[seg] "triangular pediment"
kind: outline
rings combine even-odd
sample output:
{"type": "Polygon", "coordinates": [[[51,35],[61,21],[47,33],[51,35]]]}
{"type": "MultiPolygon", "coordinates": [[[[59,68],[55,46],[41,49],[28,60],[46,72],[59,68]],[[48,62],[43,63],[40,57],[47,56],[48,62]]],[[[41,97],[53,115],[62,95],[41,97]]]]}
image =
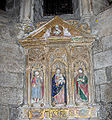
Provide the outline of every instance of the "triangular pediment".
{"type": "Polygon", "coordinates": [[[54,36],[58,37],[63,36],[71,36],[78,35],[89,34],[88,31],[83,30],[81,27],[82,26],[77,26],[73,25],[57,16],[55,17],[51,20],[40,27],[34,31],[30,33],[27,37],[28,38],[45,38],[54,36]]]}
{"type": "Polygon", "coordinates": [[[74,20],[70,20],[66,21],[57,16],[55,17],[51,20],[48,22],[41,25],[38,25],[38,28],[32,32],[27,36],[21,40],[19,40],[19,42],[22,46],[26,47],[37,46],[42,46],[58,44],[83,44],[81,43],[85,44],[89,44],[94,40],[94,36],[90,34],[90,30],[87,24],[80,24],[76,21],[74,20]]]}

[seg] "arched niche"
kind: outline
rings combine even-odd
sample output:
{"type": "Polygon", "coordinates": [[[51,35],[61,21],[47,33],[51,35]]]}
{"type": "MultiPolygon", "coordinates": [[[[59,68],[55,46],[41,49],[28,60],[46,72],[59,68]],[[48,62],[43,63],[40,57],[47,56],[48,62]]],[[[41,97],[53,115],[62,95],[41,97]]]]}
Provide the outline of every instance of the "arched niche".
{"type": "Polygon", "coordinates": [[[44,86],[45,82],[45,77],[44,76],[45,72],[44,69],[44,65],[40,63],[36,62],[38,63],[36,63],[31,66],[30,73],[30,89],[29,87],[30,91],[30,102],[32,106],[41,106],[39,105],[44,106],[45,92],[45,84],[44,86]]]}
{"type": "Polygon", "coordinates": [[[69,98],[67,98],[68,94],[68,73],[67,75],[68,71],[68,66],[66,62],[64,61],[62,60],[64,59],[55,59],[51,65],[50,70],[50,74],[51,74],[50,78],[51,82],[50,80],[51,92],[51,105],[54,106],[66,106],[69,98]],[[55,95],[54,97],[53,94],[53,93],[57,91],[58,89],[62,89],[56,94],[55,95]],[[56,87],[54,88],[53,89],[54,84],[56,87]],[[56,72],[61,71],[58,73],[56,72]],[[62,84],[61,82],[62,79],[62,84]],[[58,86],[60,85],[61,87],[58,86]],[[56,90],[54,89],[56,88],[56,90]],[[60,101],[59,99],[60,97],[60,101]],[[58,77],[60,78],[57,78],[58,77]]]}

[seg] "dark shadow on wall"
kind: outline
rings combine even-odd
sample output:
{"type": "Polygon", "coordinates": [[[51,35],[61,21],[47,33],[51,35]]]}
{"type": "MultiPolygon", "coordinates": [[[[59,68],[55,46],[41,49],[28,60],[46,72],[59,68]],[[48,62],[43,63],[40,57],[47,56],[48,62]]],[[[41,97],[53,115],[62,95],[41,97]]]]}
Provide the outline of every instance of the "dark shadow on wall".
{"type": "Polygon", "coordinates": [[[108,4],[111,5],[112,4],[112,0],[106,0],[110,3],[108,4]]]}
{"type": "Polygon", "coordinates": [[[45,16],[54,15],[69,14],[73,14],[73,11],[72,0],[44,0],[43,3],[44,14],[45,16]]]}
{"type": "Polygon", "coordinates": [[[5,11],[6,9],[6,0],[0,0],[0,9],[5,11]]]}

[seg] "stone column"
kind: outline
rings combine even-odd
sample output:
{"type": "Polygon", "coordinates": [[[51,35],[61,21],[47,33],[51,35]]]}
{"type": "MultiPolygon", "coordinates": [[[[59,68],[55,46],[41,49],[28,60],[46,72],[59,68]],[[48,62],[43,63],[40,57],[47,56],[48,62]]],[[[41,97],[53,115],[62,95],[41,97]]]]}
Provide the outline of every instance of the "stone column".
{"type": "Polygon", "coordinates": [[[92,15],[91,4],[91,0],[82,0],[80,1],[81,13],[81,18],[83,22],[85,22],[89,23],[90,16],[92,15]]]}
{"type": "Polygon", "coordinates": [[[20,17],[20,21],[22,22],[23,21],[28,21],[29,20],[33,22],[33,12],[34,14],[33,10],[34,4],[34,0],[22,0],[21,3],[20,17]]]}
{"type": "Polygon", "coordinates": [[[26,61],[25,59],[26,65],[26,71],[25,76],[24,89],[24,104],[26,104],[27,106],[28,102],[28,77],[29,67],[28,62],[29,56],[28,55],[28,51],[29,50],[25,49],[25,57],[26,61]]]}
{"type": "Polygon", "coordinates": [[[82,0],[82,15],[88,15],[89,13],[89,0],[82,0]]]}
{"type": "Polygon", "coordinates": [[[33,26],[34,12],[33,10],[34,6],[34,0],[21,0],[21,4],[20,15],[20,21],[22,24],[22,29],[24,33],[24,36],[26,36],[35,29],[34,24],[33,26]]]}

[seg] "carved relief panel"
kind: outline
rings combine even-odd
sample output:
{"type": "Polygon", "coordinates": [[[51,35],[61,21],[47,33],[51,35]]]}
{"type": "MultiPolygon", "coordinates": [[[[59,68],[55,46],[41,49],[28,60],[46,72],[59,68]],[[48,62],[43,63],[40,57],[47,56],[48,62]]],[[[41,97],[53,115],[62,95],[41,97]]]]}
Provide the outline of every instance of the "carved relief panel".
{"type": "Polygon", "coordinates": [[[92,112],[95,107],[96,106],[90,107],[90,104],[93,104],[93,94],[92,96],[93,88],[92,72],[91,59],[91,46],[94,39],[89,33],[88,31],[82,30],[80,26],[73,25],[73,22],[68,23],[57,17],[55,18],[41,27],[39,28],[22,41],[20,41],[21,45],[25,47],[28,52],[26,55],[27,66],[26,67],[26,87],[25,89],[26,93],[27,105],[31,107],[25,107],[25,113],[28,118],[35,118],[39,119],[44,118],[69,118],[82,117],[93,117],[97,114],[92,115],[92,112]],[[85,36],[86,33],[86,38],[85,36]]]}

